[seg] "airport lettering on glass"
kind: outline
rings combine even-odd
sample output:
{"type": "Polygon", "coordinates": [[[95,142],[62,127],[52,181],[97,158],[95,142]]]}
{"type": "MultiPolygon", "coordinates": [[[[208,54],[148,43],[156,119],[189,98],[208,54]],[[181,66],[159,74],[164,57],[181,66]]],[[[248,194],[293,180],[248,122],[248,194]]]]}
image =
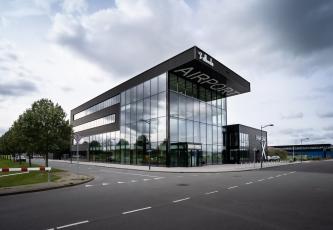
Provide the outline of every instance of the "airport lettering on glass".
{"type": "Polygon", "coordinates": [[[178,69],[173,72],[178,73],[182,73],[182,76],[188,79],[190,79],[196,81],[196,82],[201,85],[205,85],[203,84],[209,85],[209,88],[216,91],[227,95],[225,96],[229,96],[239,94],[239,92],[230,87],[225,84],[219,83],[219,81],[204,73],[200,71],[194,71],[194,67],[188,67],[186,68],[178,69]]]}

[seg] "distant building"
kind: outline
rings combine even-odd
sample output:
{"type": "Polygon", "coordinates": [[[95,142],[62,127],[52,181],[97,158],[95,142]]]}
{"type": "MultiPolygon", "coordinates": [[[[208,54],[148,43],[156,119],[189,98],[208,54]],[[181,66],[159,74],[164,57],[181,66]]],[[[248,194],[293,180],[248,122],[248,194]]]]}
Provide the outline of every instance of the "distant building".
{"type": "Polygon", "coordinates": [[[267,154],[267,132],[263,130],[261,134],[261,129],[258,129],[243,125],[239,124],[232,125],[227,125],[227,148],[226,155],[224,158],[224,163],[235,163],[260,161],[262,149],[261,144],[261,139],[264,145],[266,156],[267,154]]]}
{"type": "Polygon", "coordinates": [[[305,159],[318,159],[333,158],[333,152],[332,145],[330,144],[303,144],[301,145],[290,145],[270,146],[271,147],[285,150],[289,153],[287,154],[292,157],[293,155],[297,158],[303,157],[305,159]]]}

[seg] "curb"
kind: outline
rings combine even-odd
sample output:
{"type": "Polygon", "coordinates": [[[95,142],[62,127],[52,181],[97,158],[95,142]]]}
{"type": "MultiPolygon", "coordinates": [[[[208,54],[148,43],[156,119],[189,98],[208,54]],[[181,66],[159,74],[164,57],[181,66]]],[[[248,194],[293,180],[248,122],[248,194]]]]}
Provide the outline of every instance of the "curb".
{"type": "MultiPolygon", "coordinates": [[[[89,166],[93,166],[100,167],[117,169],[130,170],[145,172],[153,172],[172,173],[225,173],[236,172],[249,171],[260,170],[265,169],[291,165],[297,164],[300,162],[295,162],[282,165],[276,165],[268,167],[260,168],[254,168],[240,169],[224,171],[180,171],[174,171],[154,170],[143,169],[133,168],[128,168],[116,167],[111,165],[109,166],[105,165],[101,165],[85,164],[83,162],[79,163],[82,165],[89,166]]],[[[69,161],[60,160],[62,161],[57,160],[52,160],[55,162],[71,164],[70,163],[69,161]]]]}
{"type": "Polygon", "coordinates": [[[0,191],[0,197],[3,196],[18,195],[16,194],[30,193],[44,191],[58,189],[63,188],[70,187],[87,183],[95,179],[94,177],[90,177],[90,178],[84,181],[81,181],[77,183],[73,183],[65,184],[57,186],[53,186],[42,188],[35,188],[25,190],[23,189],[19,191],[6,192],[2,193],[0,191]]]}

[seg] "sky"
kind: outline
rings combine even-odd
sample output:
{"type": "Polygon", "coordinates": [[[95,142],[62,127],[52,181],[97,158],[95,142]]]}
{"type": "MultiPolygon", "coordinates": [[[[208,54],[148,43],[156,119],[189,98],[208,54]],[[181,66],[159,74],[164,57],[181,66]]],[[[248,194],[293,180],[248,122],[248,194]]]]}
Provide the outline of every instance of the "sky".
{"type": "Polygon", "coordinates": [[[202,49],[251,83],[251,92],[228,98],[228,124],[238,123],[258,128],[262,125],[273,123],[274,127],[268,127],[268,145],[299,144],[302,138],[309,138],[308,143],[333,143],[333,0],[247,0],[243,1],[225,0],[137,0],[5,0],[1,0],[0,7],[0,135],[6,131],[18,117],[22,113],[37,99],[48,98],[62,106],[67,114],[75,107],[171,57],[195,45],[202,49]]]}

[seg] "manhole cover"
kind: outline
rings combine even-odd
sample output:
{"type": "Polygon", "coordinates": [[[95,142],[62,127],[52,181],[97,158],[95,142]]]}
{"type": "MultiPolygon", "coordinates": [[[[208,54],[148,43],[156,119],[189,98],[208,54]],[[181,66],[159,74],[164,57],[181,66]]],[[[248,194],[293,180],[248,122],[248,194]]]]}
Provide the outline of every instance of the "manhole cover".
{"type": "Polygon", "coordinates": [[[182,184],[177,184],[177,186],[189,186],[189,184],[188,184],[180,183],[182,184]]]}

